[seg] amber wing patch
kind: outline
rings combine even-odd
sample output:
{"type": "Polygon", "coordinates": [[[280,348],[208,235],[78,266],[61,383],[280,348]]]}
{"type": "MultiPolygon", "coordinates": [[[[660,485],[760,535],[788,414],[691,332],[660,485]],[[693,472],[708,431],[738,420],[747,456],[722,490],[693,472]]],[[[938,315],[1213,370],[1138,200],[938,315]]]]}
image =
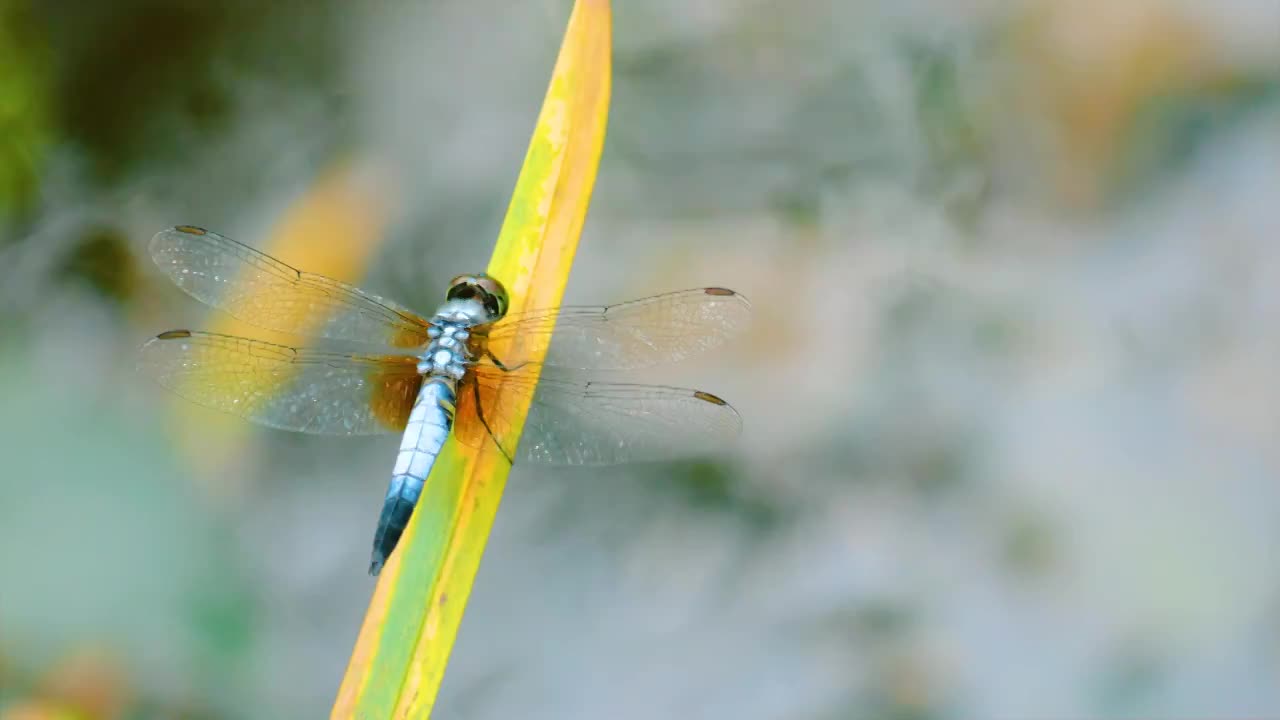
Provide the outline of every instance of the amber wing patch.
{"type": "Polygon", "coordinates": [[[370,407],[373,414],[384,426],[394,430],[403,430],[407,424],[412,408],[420,390],[423,380],[423,375],[405,373],[400,365],[406,362],[412,362],[412,358],[403,358],[393,356],[386,358],[388,364],[386,368],[373,371],[368,379],[371,390],[370,407]]]}

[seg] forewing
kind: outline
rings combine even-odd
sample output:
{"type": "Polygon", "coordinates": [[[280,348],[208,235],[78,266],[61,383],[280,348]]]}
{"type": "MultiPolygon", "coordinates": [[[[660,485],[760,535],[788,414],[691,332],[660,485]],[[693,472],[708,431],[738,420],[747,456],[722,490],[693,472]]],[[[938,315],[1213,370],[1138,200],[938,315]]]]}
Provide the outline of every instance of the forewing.
{"type": "Polygon", "coordinates": [[[278,260],[224,236],[194,226],[178,226],[156,234],[149,249],[156,264],[180,288],[198,300],[253,325],[275,331],[396,347],[417,347],[426,343],[428,322],[411,311],[385,299],[364,292],[345,283],[315,274],[302,272],[278,260]]]}
{"type": "Polygon", "coordinates": [[[164,387],[197,404],[227,412],[268,427],[321,435],[372,435],[403,430],[423,379],[416,369],[417,359],[411,356],[346,354],[294,348],[231,336],[178,330],[160,334],[142,346],[138,368],[164,387]]]}
{"type": "Polygon", "coordinates": [[[544,367],[528,365],[511,372],[480,364],[473,367],[459,387],[457,420],[454,432],[462,443],[475,447],[495,441],[507,457],[522,462],[557,465],[597,465],[666,460],[715,452],[738,436],[742,419],[728,403],[709,393],[685,388],[590,381],[574,372],[544,367]],[[511,421],[520,406],[533,398],[521,433],[511,421]]]}
{"type": "Polygon", "coordinates": [[[637,368],[681,360],[719,345],[745,328],[750,318],[750,304],[742,295],[724,288],[702,288],[665,294],[609,306],[570,306],[509,316],[494,324],[489,331],[489,349],[500,362],[511,367],[533,359],[532,349],[551,340],[543,365],[551,367],[605,370],[637,368]]]}

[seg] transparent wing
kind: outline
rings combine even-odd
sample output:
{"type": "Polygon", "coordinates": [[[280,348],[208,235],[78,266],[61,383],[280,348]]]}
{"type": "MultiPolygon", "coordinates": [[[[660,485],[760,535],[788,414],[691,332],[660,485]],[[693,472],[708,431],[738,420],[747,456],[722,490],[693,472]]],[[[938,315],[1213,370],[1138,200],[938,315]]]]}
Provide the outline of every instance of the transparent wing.
{"type": "Polygon", "coordinates": [[[703,288],[664,294],[609,306],[571,306],[511,315],[492,325],[488,334],[490,351],[504,365],[511,367],[533,359],[520,350],[550,336],[550,345],[543,365],[557,367],[607,370],[636,368],[680,360],[719,345],[746,327],[750,317],[750,304],[741,294],[722,288],[703,288]]]}
{"type": "Polygon", "coordinates": [[[507,372],[488,365],[476,365],[459,386],[457,419],[454,431],[460,441],[476,448],[495,441],[507,456],[517,461],[559,465],[602,465],[663,460],[714,452],[736,438],[741,430],[741,418],[723,399],[702,391],[662,386],[594,382],[569,371],[543,367],[540,379],[534,365],[507,372]],[[515,409],[533,398],[517,448],[515,428],[510,420],[515,409]]]}
{"type": "Polygon", "coordinates": [[[393,347],[416,347],[427,343],[427,321],[406,308],[336,280],[299,270],[227,237],[194,226],[179,226],[157,233],[149,246],[153,260],[177,286],[198,300],[253,325],[281,332],[330,338],[393,347]]]}
{"type": "Polygon", "coordinates": [[[162,386],[195,403],[232,414],[268,427],[322,435],[368,435],[402,431],[423,379],[416,371],[417,358],[409,356],[354,355],[288,347],[225,335],[176,330],[160,334],[142,346],[137,368],[162,386]]]}

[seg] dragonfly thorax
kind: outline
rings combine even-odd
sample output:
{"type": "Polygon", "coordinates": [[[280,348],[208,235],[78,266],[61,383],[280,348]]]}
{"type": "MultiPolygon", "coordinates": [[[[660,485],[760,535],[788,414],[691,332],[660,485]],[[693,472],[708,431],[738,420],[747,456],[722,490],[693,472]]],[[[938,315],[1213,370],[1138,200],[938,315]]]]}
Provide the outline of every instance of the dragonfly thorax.
{"type": "Polygon", "coordinates": [[[431,341],[420,357],[418,372],[425,374],[448,377],[457,380],[462,379],[467,365],[471,359],[466,341],[470,336],[469,328],[472,324],[466,321],[460,322],[446,319],[439,313],[428,331],[431,341]]]}

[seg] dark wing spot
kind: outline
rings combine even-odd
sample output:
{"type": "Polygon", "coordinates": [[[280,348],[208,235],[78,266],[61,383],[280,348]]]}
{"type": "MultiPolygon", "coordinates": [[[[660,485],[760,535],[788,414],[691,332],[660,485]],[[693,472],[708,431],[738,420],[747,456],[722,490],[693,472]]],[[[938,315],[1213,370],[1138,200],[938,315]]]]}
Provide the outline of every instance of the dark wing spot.
{"type": "Polygon", "coordinates": [[[160,333],[156,339],[164,340],[183,339],[191,337],[191,331],[187,330],[171,330],[160,333]]]}
{"type": "Polygon", "coordinates": [[[724,297],[738,295],[735,291],[725,288],[714,287],[704,288],[705,294],[716,296],[722,296],[724,297]]]}
{"type": "Polygon", "coordinates": [[[713,404],[722,406],[727,405],[727,402],[718,396],[702,391],[695,391],[692,395],[696,398],[713,404]]]}
{"type": "Polygon", "coordinates": [[[202,236],[207,234],[207,230],[199,227],[188,225],[177,225],[174,229],[180,232],[195,235],[202,236]]]}

